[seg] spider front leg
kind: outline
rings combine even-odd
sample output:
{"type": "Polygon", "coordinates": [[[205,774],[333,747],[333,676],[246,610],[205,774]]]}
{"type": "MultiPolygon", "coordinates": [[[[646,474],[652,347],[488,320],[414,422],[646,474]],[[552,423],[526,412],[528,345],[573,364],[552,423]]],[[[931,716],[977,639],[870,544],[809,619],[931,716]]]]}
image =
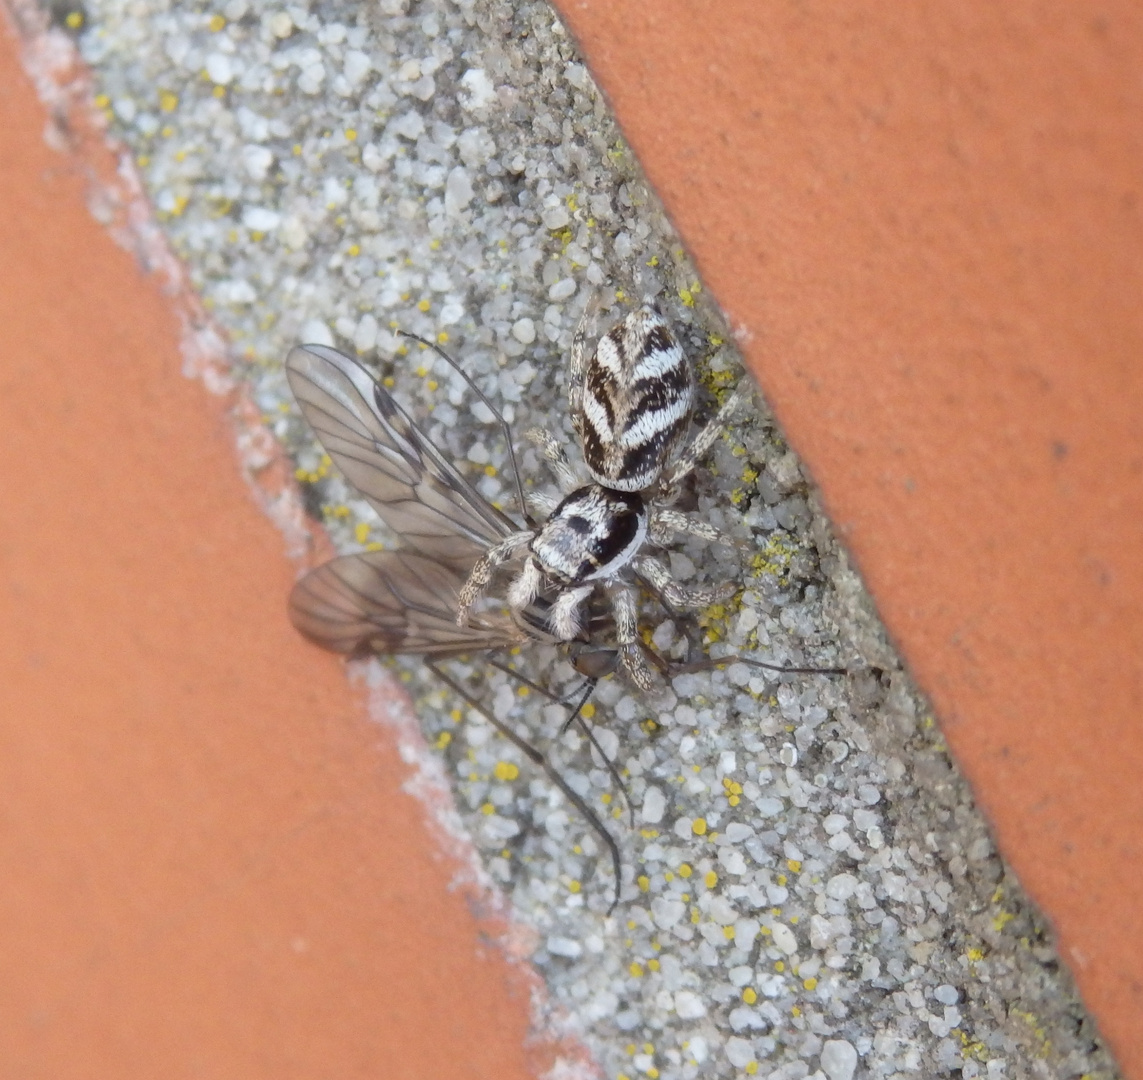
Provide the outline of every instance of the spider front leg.
{"type": "Polygon", "coordinates": [[[536,534],[529,529],[513,534],[488,549],[477,561],[457,596],[457,626],[467,626],[471,608],[482,595],[490,582],[497,568],[510,558],[518,549],[531,541],[536,534]]]}
{"type": "Polygon", "coordinates": [[[600,304],[598,294],[593,294],[589,299],[573,337],[568,375],[568,394],[569,412],[575,431],[582,439],[583,419],[583,391],[589,357],[586,343],[589,333],[594,336],[600,304]]]}
{"type": "Polygon", "coordinates": [[[649,525],[649,533],[654,542],[664,544],[677,534],[691,535],[709,541],[729,542],[718,528],[694,515],[671,509],[652,509],[649,525]]]}
{"type": "Polygon", "coordinates": [[[646,692],[654,687],[653,676],[638,639],[637,608],[636,590],[631,586],[616,582],[607,584],[606,590],[614,611],[616,642],[624,670],[639,690],[646,692]]]}
{"type": "Polygon", "coordinates": [[[716,414],[674,464],[662,480],[660,489],[665,501],[672,502],[678,493],[677,489],[682,480],[694,470],[699,462],[726,428],[730,418],[744,398],[736,390],[724,403],[716,414]]]}
{"type": "Polygon", "coordinates": [[[560,489],[565,495],[579,487],[579,482],[562,445],[551,432],[540,428],[531,428],[525,434],[525,438],[534,443],[553,471],[560,489]]]}
{"type": "Polygon", "coordinates": [[[672,577],[668,568],[658,558],[644,557],[635,561],[635,569],[651,586],[669,607],[681,610],[698,610],[728,599],[738,588],[737,583],[727,582],[720,585],[690,587],[681,584],[672,577]]]}

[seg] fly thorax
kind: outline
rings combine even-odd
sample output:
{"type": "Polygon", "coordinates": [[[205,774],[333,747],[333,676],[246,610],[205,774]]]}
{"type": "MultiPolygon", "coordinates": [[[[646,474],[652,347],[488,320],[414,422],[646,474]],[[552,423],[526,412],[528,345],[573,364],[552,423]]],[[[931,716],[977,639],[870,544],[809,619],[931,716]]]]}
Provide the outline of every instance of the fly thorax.
{"type": "Polygon", "coordinates": [[[633,559],[643,544],[647,533],[648,515],[643,499],[638,493],[621,492],[596,485],[588,485],[567,496],[554,511],[531,544],[531,551],[543,572],[563,585],[569,586],[614,576],[633,559]]]}

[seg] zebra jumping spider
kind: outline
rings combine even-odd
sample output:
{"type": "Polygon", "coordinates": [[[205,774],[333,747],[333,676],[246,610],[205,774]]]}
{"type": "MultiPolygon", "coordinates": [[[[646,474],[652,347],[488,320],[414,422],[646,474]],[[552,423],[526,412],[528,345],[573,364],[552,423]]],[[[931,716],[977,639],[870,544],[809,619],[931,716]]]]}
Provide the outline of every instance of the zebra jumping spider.
{"type": "Polygon", "coordinates": [[[637,687],[647,691],[653,684],[653,675],[638,639],[636,576],[648,584],[671,608],[695,611],[727,597],[735,585],[687,587],[674,580],[663,561],[641,552],[648,540],[661,545],[678,533],[719,540],[719,530],[693,516],[673,509],[681,484],[720,435],[740,399],[733,393],[690,445],[679,451],[689,424],[695,393],[693,372],[664,318],[648,305],[635,310],[600,338],[589,358],[585,343],[597,311],[592,303],[578,326],[573,342],[569,380],[569,410],[591,481],[582,485],[558,440],[550,432],[536,429],[528,432],[554,471],[564,498],[531,495],[532,508],[548,516],[540,525],[515,532],[489,548],[475,564],[458,597],[457,624],[466,625],[471,608],[487,589],[498,567],[526,547],[525,562],[508,587],[507,600],[513,611],[523,612],[549,584],[555,590],[548,626],[556,639],[571,642],[581,633],[583,603],[600,586],[613,608],[616,639],[622,666],[637,687]]]}

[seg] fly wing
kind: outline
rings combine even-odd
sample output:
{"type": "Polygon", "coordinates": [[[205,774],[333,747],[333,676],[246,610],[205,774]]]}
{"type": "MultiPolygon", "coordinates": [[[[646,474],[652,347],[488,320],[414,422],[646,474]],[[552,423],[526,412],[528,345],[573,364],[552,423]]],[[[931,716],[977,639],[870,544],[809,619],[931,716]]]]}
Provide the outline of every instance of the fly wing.
{"type": "Polygon", "coordinates": [[[309,572],[295,586],[288,601],[292,624],[308,639],[330,651],[346,655],[395,654],[408,653],[442,657],[517,645],[524,637],[507,616],[489,612],[475,613],[464,629],[456,624],[456,595],[466,578],[443,562],[408,550],[385,550],[338,557],[309,572]]]}
{"type": "Polygon", "coordinates": [[[324,447],[351,485],[365,497],[390,528],[411,548],[467,572],[482,552],[517,529],[510,519],[490,505],[436,448],[387,391],[359,363],[327,346],[306,345],[293,348],[285,364],[289,383],[305,417],[324,447]]]}

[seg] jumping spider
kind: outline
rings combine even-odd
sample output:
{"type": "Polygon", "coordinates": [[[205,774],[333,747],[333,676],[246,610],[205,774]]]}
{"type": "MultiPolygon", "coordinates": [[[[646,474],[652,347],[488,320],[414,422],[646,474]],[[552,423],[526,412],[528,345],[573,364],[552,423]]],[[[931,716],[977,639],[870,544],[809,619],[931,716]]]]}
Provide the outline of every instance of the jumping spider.
{"type": "Polygon", "coordinates": [[[521,613],[550,585],[556,595],[549,613],[549,629],[558,640],[571,641],[580,636],[583,605],[596,587],[602,587],[614,611],[616,641],[624,670],[641,690],[653,686],[652,672],[638,640],[637,593],[632,574],[647,582],[672,609],[702,609],[734,592],[734,584],[690,588],[675,581],[663,561],[641,553],[648,539],[661,545],[680,532],[709,540],[721,539],[717,528],[693,516],[673,509],[681,484],[717,439],[740,400],[733,393],[690,445],[678,452],[689,424],[695,393],[693,371],[662,315],[647,305],[630,313],[599,340],[589,358],[585,344],[597,312],[592,304],[577,328],[572,347],[569,383],[569,409],[591,482],[582,485],[559,442],[550,432],[536,429],[528,432],[554,471],[564,498],[531,495],[531,505],[547,518],[540,524],[514,533],[489,548],[476,563],[458,597],[457,624],[466,625],[472,605],[484,594],[497,568],[526,547],[525,562],[508,587],[507,600],[514,612],[521,613]]]}

